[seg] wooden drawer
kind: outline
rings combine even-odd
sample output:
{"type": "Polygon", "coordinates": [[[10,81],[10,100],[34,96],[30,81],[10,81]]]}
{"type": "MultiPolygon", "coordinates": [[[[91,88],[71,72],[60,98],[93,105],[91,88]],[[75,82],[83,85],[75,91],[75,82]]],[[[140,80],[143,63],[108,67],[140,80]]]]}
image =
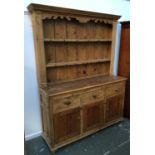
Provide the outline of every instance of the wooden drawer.
{"type": "Polygon", "coordinates": [[[124,91],[124,83],[116,83],[118,84],[113,84],[107,87],[106,90],[106,96],[111,96],[119,94],[122,94],[124,91]]]}
{"type": "Polygon", "coordinates": [[[86,104],[87,104],[98,101],[99,100],[104,99],[104,89],[98,89],[91,91],[83,94],[82,96],[81,94],[81,103],[86,104]]]}
{"type": "Polygon", "coordinates": [[[71,109],[77,107],[81,106],[80,105],[80,99],[79,95],[65,95],[67,96],[62,96],[54,97],[53,100],[53,112],[56,113],[71,109]]]}

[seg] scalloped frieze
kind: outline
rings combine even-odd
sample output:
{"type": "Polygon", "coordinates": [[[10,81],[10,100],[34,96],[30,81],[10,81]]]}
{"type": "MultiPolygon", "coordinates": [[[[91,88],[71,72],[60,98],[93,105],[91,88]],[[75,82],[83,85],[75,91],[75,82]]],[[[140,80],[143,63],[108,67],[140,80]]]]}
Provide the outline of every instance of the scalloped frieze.
{"type": "Polygon", "coordinates": [[[43,20],[48,19],[54,19],[55,20],[59,18],[60,19],[67,19],[68,21],[72,21],[70,20],[75,19],[81,23],[86,23],[90,21],[94,21],[94,23],[98,23],[99,21],[99,23],[112,24],[113,21],[111,20],[109,20],[101,18],[86,17],[79,16],[67,15],[60,15],[56,14],[58,15],[48,14],[43,14],[42,18],[43,20]]]}

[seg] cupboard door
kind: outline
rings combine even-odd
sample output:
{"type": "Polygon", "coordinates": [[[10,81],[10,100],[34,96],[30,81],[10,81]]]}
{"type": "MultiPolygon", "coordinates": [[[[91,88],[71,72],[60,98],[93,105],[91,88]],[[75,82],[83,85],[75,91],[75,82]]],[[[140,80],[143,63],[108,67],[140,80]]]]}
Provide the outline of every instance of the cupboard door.
{"type": "Polygon", "coordinates": [[[94,102],[96,103],[88,104],[87,105],[83,107],[83,130],[84,132],[100,127],[103,119],[102,118],[103,115],[102,108],[103,103],[101,102],[94,102]]]}
{"type": "Polygon", "coordinates": [[[117,95],[115,96],[110,97],[106,100],[105,107],[105,122],[108,123],[117,119],[121,117],[122,116],[122,112],[123,108],[122,109],[123,105],[123,96],[121,95],[117,95]]]}
{"type": "Polygon", "coordinates": [[[78,135],[80,134],[80,108],[75,108],[75,109],[64,111],[66,112],[61,112],[54,115],[54,125],[55,139],[55,143],[58,143],[62,141],[78,135]]]}

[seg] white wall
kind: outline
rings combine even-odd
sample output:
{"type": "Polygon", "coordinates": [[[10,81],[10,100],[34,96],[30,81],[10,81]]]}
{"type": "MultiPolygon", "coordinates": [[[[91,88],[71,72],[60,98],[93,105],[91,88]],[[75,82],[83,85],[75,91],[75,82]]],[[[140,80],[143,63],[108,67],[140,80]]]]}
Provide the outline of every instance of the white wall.
{"type": "MultiPolygon", "coordinates": [[[[25,132],[26,139],[30,139],[37,136],[41,134],[42,130],[41,123],[40,114],[39,97],[36,73],[35,55],[34,50],[34,46],[32,29],[31,18],[29,14],[27,13],[27,9],[26,7],[31,3],[37,3],[50,5],[64,7],[79,9],[84,10],[100,12],[114,14],[120,15],[122,16],[120,20],[121,21],[125,21],[130,19],[129,14],[129,2],[125,0],[73,0],[40,0],[25,0],[24,3],[24,8],[25,12],[24,17],[24,114],[25,118],[24,122],[25,132]]],[[[117,29],[117,40],[116,44],[115,63],[115,76],[117,73],[118,56],[119,50],[119,42],[120,38],[121,26],[122,25],[118,24],[117,29]]]]}
{"type": "Polygon", "coordinates": [[[33,37],[32,28],[31,19],[29,15],[25,14],[24,17],[24,121],[25,133],[26,139],[32,138],[32,137],[37,135],[41,133],[42,128],[41,127],[40,114],[39,99],[38,86],[36,72],[35,58],[34,47],[33,37]]]}

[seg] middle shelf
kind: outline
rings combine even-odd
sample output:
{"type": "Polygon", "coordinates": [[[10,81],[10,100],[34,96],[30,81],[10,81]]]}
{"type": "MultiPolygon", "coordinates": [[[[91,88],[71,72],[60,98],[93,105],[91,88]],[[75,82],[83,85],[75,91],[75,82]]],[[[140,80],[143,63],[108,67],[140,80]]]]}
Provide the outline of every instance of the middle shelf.
{"type": "Polygon", "coordinates": [[[97,63],[106,62],[110,62],[110,59],[98,59],[94,60],[89,60],[85,61],[87,60],[83,61],[79,61],[78,59],[78,61],[64,62],[50,63],[47,64],[46,67],[53,67],[66,66],[79,65],[84,64],[97,63]]]}
{"type": "Polygon", "coordinates": [[[46,42],[112,42],[112,39],[51,39],[47,38],[43,40],[46,42]]]}

